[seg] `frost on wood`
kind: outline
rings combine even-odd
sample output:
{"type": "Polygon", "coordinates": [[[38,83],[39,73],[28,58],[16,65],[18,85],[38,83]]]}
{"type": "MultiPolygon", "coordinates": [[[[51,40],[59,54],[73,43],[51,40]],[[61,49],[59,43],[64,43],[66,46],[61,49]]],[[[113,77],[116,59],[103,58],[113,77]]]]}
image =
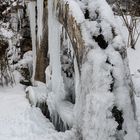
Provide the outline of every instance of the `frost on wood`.
{"type": "MultiPolygon", "coordinates": [[[[131,139],[138,140],[138,136],[136,128],[134,100],[133,99],[133,92],[131,89],[131,78],[130,78],[126,52],[124,43],[117,28],[113,14],[110,7],[108,5],[105,0],[62,0],[58,1],[48,0],[48,9],[49,15],[48,19],[49,35],[49,51],[50,63],[46,70],[47,97],[45,99],[47,103],[51,118],[50,119],[58,131],[64,131],[67,129],[76,128],[78,134],[82,139],[89,140],[93,139],[98,140],[104,139],[107,140],[133,140],[131,139]],[[74,28],[75,32],[70,30],[74,28]]],[[[32,11],[31,31],[32,33],[33,43],[36,42],[35,35],[35,16],[32,11]]],[[[42,11],[39,10],[42,6],[39,2],[38,7],[38,14],[41,15],[42,11]]],[[[41,29],[42,25],[38,29],[38,34],[41,29]]],[[[32,101],[36,102],[37,97],[32,101]]],[[[34,11],[34,7],[29,9],[34,11]]]]}
{"type": "MultiPolygon", "coordinates": [[[[133,139],[137,140],[138,136],[136,128],[136,123],[134,115],[135,112],[134,107],[133,94],[130,85],[131,82],[127,64],[127,60],[126,56],[125,45],[119,34],[111,8],[108,5],[104,0],[91,0],[73,1],[67,0],[58,2],[58,3],[62,3],[62,7],[65,2],[65,6],[69,6],[68,11],[63,11],[68,13],[75,18],[80,27],[84,42],[86,47],[85,50],[86,52],[81,61],[82,63],[81,75],[77,76],[74,84],[76,84],[75,89],[76,97],[74,108],[74,121],[77,127],[83,138],[88,140],[93,139],[99,140],[103,138],[113,140],[117,138],[118,140],[124,139],[129,140],[133,139]],[[74,10],[75,5],[77,5],[77,10],[74,10]],[[101,128],[100,124],[104,125],[101,128]],[[119,119],[117,115],[121,116],[119,119]]],[[[65,99],[66,92],[62,86],[64,85],[63,79],[59,84],[63,84],[61,85],[62,90],[61,95],[58,93],[53,91],[50,95],[50,102],[57,99],[57,95],[59,95],[59,99],[65,99]]],[[[50,15],[49,20],[51,24],[49,24],[49,28],[52,30],[52,25],[59,30],[59,34],[61,29],[59,25],[57,28],[57,21],[53,22],[51,18],[55,18],[57,20],[56,16],[60,14],[53,12],[54,15],[50,15]]],[[[54,35],[58,40],[56,41],[52,40],[52,31],[49,36],[49,41],[53,43],[48,45],[53,47],[60,44],[58,36],[54,35]],[[52,45],[55,42],[53,46],[52,45]]],[[[57,76],[62,74],[60,66],[61,68],[60,60],[51,59],[56,66],[59,73],[57,76]]],[[[53,78],[55,70],[52,67],[52,61],[50,61],[52,73],[52,89],[54,84],[53,78]]],[[[58,108],[53,103],[52,105],[59,113],[58,108]]],[[[66,30],[67,32],[69,28],[69,24],[65,25],[66,30]]],[[[49,6],[49,8],[53,5],[53,1],[49,6]]],[[[51,14],[51,9],[48,10],[51,14]]],[[[58,48],[52,51],[55,52],[58,48]]],[[[75,65],[74,68],[75,70],[77,69],[75,65]]],[[[77,75],[79,73],[75,71],[77,75]]],[[[54,4],[57,3],[55,0],[54,4]]]]}
{"type": "MultiPolygon", "coordinates": [[[[126,139],[138,139],[138,136],[136,128],[136,124],[134,116],[134,112],[133,107],[134,103],[132,103],[133,94],[129,86],[131,80],[126,78],[130,77],[128,70],[126,54],[125,49],[125,45],[120,36],[112,12],[110,8],[104,0],[94,1],[79,1],[80,6],[85,16],[85,21],[82,25],[82,31],[86,45],[90,48],[87,55],[84,59],[89,61],[89,65],[86,65],[87,69],[89,68],[90,70],[87,74],[83,74],[83,76],[90,74],[90,78],[92,73],[93,74],[98,70],[94,77],[91,78],[89,83],[93,83],[90,87],[88,83],[85,87],[86,81],[84,84],[84,89],[82,85],[81,86],[82,94],[85,94],[82,98],[85,99],[87,94],[94,90],[93,95],[97,96],[101,92],[110,92],[115,100],[112,103],[112,109],[110,110],[118,125],[116,128],[115,136],[119,139],[125,138],[126,139]],[[113,110],[116,105],[117,107],[116,112],[123,112],[121,117],[125,120],[121,121],[114,115],[113,110]],[[102,75],[106,73],[107,79],[102,75]],[[89,66],[93,64],[93,68],[89,66]],[[102,81],[98,81],[101,77],[102,81]],[[122,128],[118,127],[118,126],[122,125],[122,128]],[[95,92],[99,92],[98,94],[95,92]],[[130,130],[134,130],[133,132],[130,130]],[[101,71],[106,70],[103,72],[101,71]],[[108,73],[104,72],[107,71],[108,73]],[[94,82],[91,81],[94,80],[94,82]]],[[[91,134],[87,131],[86,135],[91,134]]],[[[99,111],[97,110],[95,111],[93,107],[93,112],[99,111]]],[[[93,124],[94,127],[98,126],[98,124],[95,125],[93,124]]],[[[87,80],[86,78],[80,83],[87,80]]],[[[87,99],[88,97],[90,95],[87,95],[87,99]]],[[[109,127],[105,128],[106,129],[109,127]]],[[[84,133],[84,128],[83,131],[84,133]]]]}

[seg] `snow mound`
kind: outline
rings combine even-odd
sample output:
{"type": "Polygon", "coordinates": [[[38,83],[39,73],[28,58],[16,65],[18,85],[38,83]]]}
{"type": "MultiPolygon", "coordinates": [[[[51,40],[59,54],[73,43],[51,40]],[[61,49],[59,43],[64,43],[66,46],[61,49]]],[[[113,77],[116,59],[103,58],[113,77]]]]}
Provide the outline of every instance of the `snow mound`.
{"type": "Polygon", "coordinates": [[[26,88],[26,91],[27,97],[29,100],[31,104],[31,105],[35,106],[39,103],[43,103],[47,101],[47,95],[48,97],[47,93],[47,89],[46,85],[42,83],[42,84],[37,85],[39,86],[34,87],[30,86],[26,88]]]}

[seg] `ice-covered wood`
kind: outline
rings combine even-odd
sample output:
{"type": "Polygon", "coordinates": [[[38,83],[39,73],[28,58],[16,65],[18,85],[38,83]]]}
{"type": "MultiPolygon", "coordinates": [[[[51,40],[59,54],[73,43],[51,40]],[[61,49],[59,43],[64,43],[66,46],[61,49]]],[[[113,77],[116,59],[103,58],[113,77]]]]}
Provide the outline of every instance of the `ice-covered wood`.
{"type": "MultiPolygon", "coordinates": [[[[79,24],[77,22],[75,18],[72,14],[70,14],[69,4],[64,1],[60,0],[61,1],[57,0],[55,1],[58,9],[58,16],[57,14],[59,22],[63,25],[68,34],[74,49],[75,54],[77,58],[78,63],[79,67],[82,63],[82,61],[84,53],[85,46],[84,41],[82,37],[81,29],[79,24]]],[[[75,12],[77,12],[76,10],[75,12]]]]}
{"type": "Polygon", "coordinates": [[[109,140],[120,139],[130,140],[133,138],[137,140],[137,136],[135,120],[135,103],[133,99],[133,89],[129,72],[126,50],[125,49],[125,45],[116,26],[111,9],[104,0],[53,0],[49,0],[48,10],[49,20],[47,21],[47,15],[43,24],[45,23],[43,30],[43,35],[38,48],[37,46],[37,55],[36,80],[40,80],[45,81],[44,71],[46,66],[48,65],[48,57],[49,55],[49,64],[50,70],[48,75],[50,75],[46,82],[49,89],[47,101],[48,106],[51,116],[51,118],[57,130],[66,130],[67,128],[63,129],[62,124],[76,127],[77,130],[82,139],[89,140],[93,139],[100,140],[103,138],[109,140]],[[74,66],[74,75],[75,93],[74,102],[68,99],[68,92],[65,87],[64,78],[62,74],[63,68],[62,63],[61,50],[63,46],[62,43],[65,39],[62,33],[63,28],[68,36],[68,40],[65,45],[68,46],[70,42],[73,48],[74,66]],[[49,37],[48,35],[47,22],[48,22],[49,30],[49,37]],[[49,44],[49,54],[47,55],[48,52],[47,43],[49,44]],[[66,112],[70,112],[68,117],[66,112]],[[49,43],[47,42],[47,38],[49,39],[49,43]],[[104,126],[100,126],[101,122],[104,126]]]}
{"type": "MultiPolygon", "coordinates": [[[[56,18],[61,24],[65,29],[71,41],[72,45],[74,49],[74,54],[77,59],[80,72],[81,70],[79,89],[79,93],[76,94],[75,115],[76,123],[81,134],[83,138],[88,140],[92,139],[96,137],[96,140],[100,140],[102,138],[97,135],[103,134],[105,139],[109,139],[112,140],[116,138],[120,140],[126,137],[127,140],[132,139],[132,137],[137,140],[138,136],[136,130],[135,109],[133,97],[133,93],[131,84],[131,80],[129,72],[127,57],[124,43],[117,29],[114,19],[113,14],[110,8],[104,0],[92,1],[85,0],[81,1],[59,0],[55,0],[52,3],[57,10],[55,14],[56,18]],[[84,18],[86,20],[79,20],[77,14],[75,14],[78,10],[73,10],[76,4],[79,11],[83,12],[84,18]],[[102,109],[106,112],[101,115],[99,110],[103,110],[102,109]],[[117,112],[121,116],[119,120],[116,116],[117,112]],[[104,125],[102,128],[100,125],[101,121],[104,125]],[[94,102],[101,102],[99,104],[94,102]],[[103,99],[100,99],[102,95],[103,99]],[[106,125],[105,122],[109,122],[106,125]],[[93,120],[97,117],[95,121],[93,120]],[[130,130],[133,129],[133,132],[130,130]],[[100,109],[98,110],[98,106],[100,109]],[[91,132],[91,128],[93,129],[91,132]]],[[[53,95],[53,99],[57,99],[58,95],[55,89],[52,93],[53,95]]],[[[55,24],[53,21],[54,27],[59,29],[59,26],[55,26],[55,24]]],[[[59,46],[59,41],[57,40],[56,44],[59,46]]],[[[55,63],[59,64],[54,58],[55,63]]],[[[51,84],[55,84],[53,80],[51,84]]],[[[53,76],[53,68],[52,71],[52,78],[53,76]]],[[[65,96],[59,96],[63,98],[65,96]]],[[[62,31],[60,29],[58,32],[62,31]]]]}

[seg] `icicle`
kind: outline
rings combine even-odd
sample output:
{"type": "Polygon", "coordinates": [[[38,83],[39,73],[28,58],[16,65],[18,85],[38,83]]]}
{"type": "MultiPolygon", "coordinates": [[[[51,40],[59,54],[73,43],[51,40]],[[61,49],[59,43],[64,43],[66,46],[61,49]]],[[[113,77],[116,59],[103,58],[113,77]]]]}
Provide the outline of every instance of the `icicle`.
{"type": "Polygon", "coordinates": [[[44,0],[37,0],[37,11],[38,15],[37,18],[38,32],[37,34],[38,36],[39,47],[40,47],[41,37],[42,39],[43,27],[43,12],[44,4],[44,0]]]}
{"type": "Polygon", "coordinates": [[[64,90],[64,87],[63,78],[61,74],[61,69],[60,52],[60,38],[62,29],[58,21],[57,22],[56,14],[56,10],[55,6],[53,2],[53,0],[49,0],[48,3],[48,8],[49,13],[48,17],[49,29],[49,47],[50,61],[50,65],[52,72],[52,92],[49,93],[48,98],[48,104],[49,110],[51,114],[52,118],[52,122],[53,121],[55,126],[57,127],[58,114],[62,116],[58,116],[63,120],[62,118],[64,117],[62,111],[63,113],[64,108],[62,109],[60,109],[61,104],[62,102],[65,98],[66,94],[64,90]]]}
{"type": "Polygon", "coordinates": [[[77,61],[75,56],[74,60],[74,64],[75,78],[75,103],[76,103],[74,107],[74,112],[75,122],[76,126],[80,127],[81,126],[77,126],[81,123],[81,118],[82,104],[82,99],[79,97],[81,97],[80,94],[81,83],[80,82],[80,77],[77,61]]]}
{"type": "Polygon", "coordinates": [[[30,24],[31,30],[32,44],[33,58],[33,73],[32,80],[34,81],[35,72],[36,64],[36,13],[35,15],[36,11],[35,13],[36,2],[32,1],[30,3],[29,1],[28,8],[29,12],[30,24]]]}
{"type": "Polygon", "coordinates": [[[49,0],[48,2],[49,14],[49,19],[48,17],[49,23],[49,47],[50,61],[50,65],[52,69],[52,90],[55,94],[56,95],[58,100],[64,98],[63,83],[63,79],[61,75],[61,70],[60,53],[60,41],[61,27],[55,16],[56,16],[56,9],[52,7],[54,6],[53,4],[53,0],[49,0]]]}

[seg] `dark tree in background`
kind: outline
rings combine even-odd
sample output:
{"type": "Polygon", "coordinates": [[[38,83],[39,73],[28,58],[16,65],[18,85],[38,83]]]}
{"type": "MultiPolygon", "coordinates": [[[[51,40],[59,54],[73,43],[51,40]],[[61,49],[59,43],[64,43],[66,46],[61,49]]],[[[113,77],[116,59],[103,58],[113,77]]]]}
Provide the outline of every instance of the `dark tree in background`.
{"type": "MultiPolygon", "coordinates": [[[[107,2],[111,5],[116,5],[116,3],[119,3],[119,5],[122,9],[123,7],[124,13],[125,11],[128,15],[128,13],[132,15],[139,16],[140,16],[140,0],[107,0],[107,2]]],[[[117,10],[116,8],[115,10],[117,10]]]]}

